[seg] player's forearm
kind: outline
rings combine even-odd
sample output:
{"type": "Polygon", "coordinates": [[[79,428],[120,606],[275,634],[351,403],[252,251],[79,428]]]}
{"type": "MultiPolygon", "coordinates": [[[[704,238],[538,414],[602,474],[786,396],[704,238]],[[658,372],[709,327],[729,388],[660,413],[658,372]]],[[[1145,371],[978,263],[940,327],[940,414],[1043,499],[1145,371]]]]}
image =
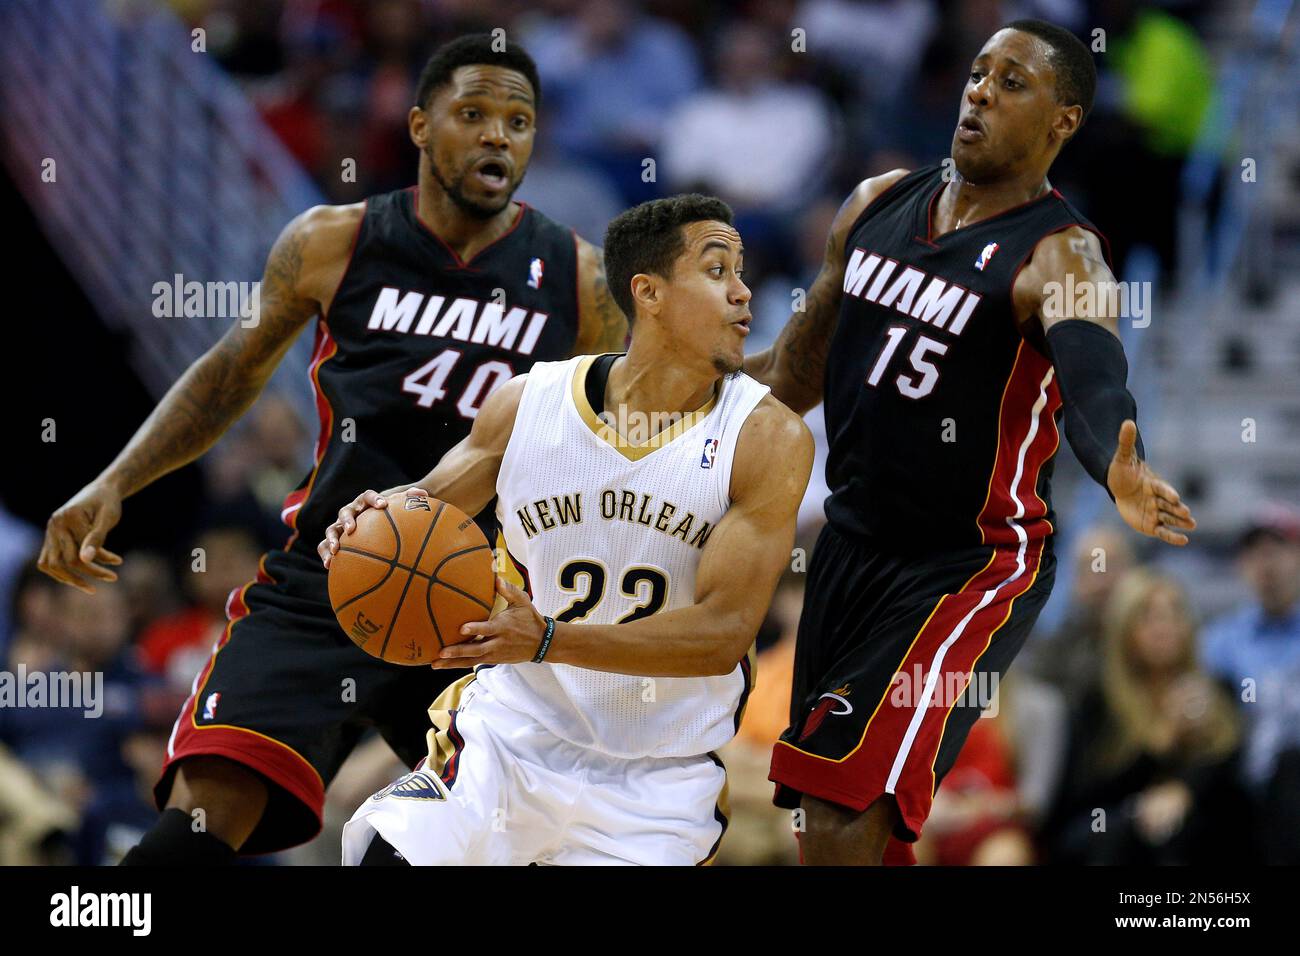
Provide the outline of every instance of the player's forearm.
{"type": "Polygon", "coordinates": [[[403,492],[410,488],[419,488],[435,498],[448,503],[470,516],[477,515],[493,498],[500,465],[500,455],[485,453],[480,450],[457,447],[450,451],[429,474],[416,481],[392,487],[381,492],[386,497],[403,492]]]}
{"type": "MultiPolygon", "coordinates": [[[[1136,403],[1126,386],[1127,363],[1119,338],[1101,325],[1078,318],[1053,324],[1047,331],[1047,341],[1062,397],[1066,435],[1077,458],[1091,477],[1104,487],[1122,423],[1128,419],[1136,420],[1136,403]]],[[[1144,457],[1139,436],[1138,454],[1144,457]]]]}
{"type": "Polygon", "coordinates": [[[603,671],[651,677],[688,677],[728,674],[744,655],[756,635],[760,623],[742,611],[726,612],[705,604],[696,604],[624,624],[604,625],[558,622],[546,662],[561,663],[603,671]]]}
{"type": "Polygon", "coordinates": [[[161,477],[195,460],[208,450],[253,403],[262,389],[265,380],[241,367],[237,357],[219,345],[189,368],[171,388],[117,457],[101,475],[99,480],[112,486],[124,498],[139,491],[161,477]]]}

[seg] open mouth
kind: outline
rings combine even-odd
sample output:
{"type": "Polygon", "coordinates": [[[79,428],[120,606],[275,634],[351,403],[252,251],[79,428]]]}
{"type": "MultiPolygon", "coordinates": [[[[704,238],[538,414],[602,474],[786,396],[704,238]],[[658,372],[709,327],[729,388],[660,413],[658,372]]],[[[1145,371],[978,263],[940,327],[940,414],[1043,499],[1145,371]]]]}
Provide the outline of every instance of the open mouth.
{"type": "Polygon", "coordinates": [[[973,141],[986,135],[986,130],[984,124],[979,120],[974,117],[969,116],[961,119],[958,125],[957,130],[959,138],[966,142],[973,141]]]}
{"type": "Polygon", "coordinates": [[[750,332],[750,328],[752,320],[752,315],[747,315],[741,319],[732,323],[734,328],[736,328],[743,336],[747,336],[750,332]]]}
{"type": "Polygon", "coordinates": [[[509,167],[504,161],[497,159],[486,159],[476,164],[474,171],[475,176],[488,188],[492,190],[498,190],[507,186],[509,182],[509,167]]]}

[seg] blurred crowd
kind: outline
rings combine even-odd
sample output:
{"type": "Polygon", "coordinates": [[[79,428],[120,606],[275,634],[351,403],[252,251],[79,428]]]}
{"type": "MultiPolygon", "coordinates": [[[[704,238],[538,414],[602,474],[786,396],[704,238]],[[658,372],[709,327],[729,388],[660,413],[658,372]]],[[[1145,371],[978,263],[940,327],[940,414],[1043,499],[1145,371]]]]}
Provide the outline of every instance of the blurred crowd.
{"type": "Polygon", "coordinates": [[[1020,16],[1039,16],[1075,30],[1097,53],[1100,80],[1094,114],[1053,169],[1053,181],[1109,237],[1117,272],[1134,244],[1153,248],[1167,270],[1174,267],[1178,169],[1196,139],[1211,104],[1214,69],[1203,36],[1215,5],[1205,0],[811,0],[644,0],[170,0],[184,20],[206,31],[208,49],[243,86],[268,123],[332,202],[349,202],[412,183],[415,159],[406,128],[414,80],[433,47],[462,33],[503,29],[532,53],[544,84],[537,147],[520,196],[599,244],[606,222],[629,204],[693,189],[715,193],[733,204],[746,245],[748,273],[757,277],[754,348],[763,348],[789,315],[791,287],[807,287],[821,260],[828,223],[842,200],[860,179],[901,166],[912,168],[947,157],[969,62],[999,25],[1020,16]]]}
{"type": "MultiPolygon", "coordinates": [[[[1075,29],[1090,44],[1104,30],[1097,109],[1053,172],[1053,181],[1109,236],[1119,272],[1129,249],[1145,244],[1172,270],[1179,166],[1196,140],[1213,96],[1213,68],[1204,37],[1210,3],[1118,0],[878,0],[759,0],[731,3],[546,0],[170,0],[180,18],[206,31],[208,49],[241,85],[267,122],[332,202],[348,202],[414,182],[416,156],[405,132],[414,79],[434,46],[463,32],[504,28],[536,58],[544,85],[538,142],[520,197],[598,242],[608,220],[628,204],[693,188],[714,192],[736,207],[755,286],[753,350],[769,343],[789,316],[792,287],[807,287],[820,262],[828,226],[841,199],[864,176],[946,157],[968,64],[985,38],[1015,16],[1041,16],[1075,29]]],[[[1280,505],[1245,528],[1225,572],[1240,575],[1239,607],[1209,609],[1140,553],[1128,532],[1103,526],[1078,534],[1074,573],[1058,576],[1069,606],[1059,625],[1035,633],[936,798],[917,857],[932,864],[1300,862],[1300,709],[1285,689],[1300,680],[1300,518],[1280,505]]],[[[205,461],[202,530],[189,546],[130,551],[117,584],[84,596],[35,571],[39,534],[0,515],[0,670],[102,672],[104,714],[91,720],[77,709],[0,707],[0,862],[113,863],[154,819],[151,793],[178,708],[223,629],[229,592],[254,577],[260,552],[284,544],[278,505],[307,467],[312,430],[283,399],[268,395],[254,408],[249,426],[223,440],[205,461]]],[[[782,584],[760,638],[759,680],[736,740],[727,748],[732,816],[720,863],[790,863],[797,854],[789,814],[772,808],[766,775],[772,744],[785,725],[803,574],[794,571],[782,584]]],[[[339,820],[397,769],[382,743],[370,741],[332,787],[326,832],[313,848],[280,861],[337,861],[339,820]]],[[[815,489],[803,514],[800,539],[809,547],[822,517],[815,489]]]]}

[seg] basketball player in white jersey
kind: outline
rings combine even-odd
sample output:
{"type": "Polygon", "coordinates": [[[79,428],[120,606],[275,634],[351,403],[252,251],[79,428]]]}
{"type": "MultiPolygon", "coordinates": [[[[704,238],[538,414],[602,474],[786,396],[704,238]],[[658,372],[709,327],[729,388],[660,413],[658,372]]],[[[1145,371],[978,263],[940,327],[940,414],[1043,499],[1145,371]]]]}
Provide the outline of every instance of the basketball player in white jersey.
{"type": "Polygon", "coordinates": [[[386,507],[383,495],[428,493],[474,515],[495,497],[509,568],[497,587],[508,606],[486,622],[465,626],[474,641],[447,647],[434,667],[478,666],[433,703],[429,756],[422,766],[364,802],[343,831],[346,864],[697,864],[712,859],[725,829],[725,770],[712,752],[733,737],[752,681],[752,643],[792,549],[798,507],[810,473],[814,442],[800,419],[741,371],[751,294],[741,279],[742,245],[726,204],[695,194],[646,203],[622,214],[609,227],[603,250],[611,293],[633,323],[629,352],[540,364],[502,386],[484,404],[467,439],[454,447],[418,485],[364,493],[341,511],[318,548],[326,566],[364,507],[386,507]]]}

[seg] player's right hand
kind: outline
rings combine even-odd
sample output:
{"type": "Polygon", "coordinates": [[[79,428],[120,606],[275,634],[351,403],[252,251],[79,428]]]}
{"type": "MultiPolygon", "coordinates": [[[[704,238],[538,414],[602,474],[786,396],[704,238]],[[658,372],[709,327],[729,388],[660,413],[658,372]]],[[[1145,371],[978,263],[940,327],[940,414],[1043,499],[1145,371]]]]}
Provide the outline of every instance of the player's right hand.
{"type": "MultiPolygon", "coordinates": [[[[384,493],[368,489],[351,502],[340,509],[337,520],[327,528],[325,537],[318,545],[318,554],[321,558],[324,566],[328,569],[334,554],[338,551],[341,537],[355,529],[357,515],[368,508],[387,508],[388,500],[384,493]]],[[[404,492],[409,496],[428,497],[428,492],[418,488],[409,488],[404,492]]]]}
{"type": "Polygon", "coordinates": [[[1189,542],[1185,532],[1196,529],[1196,522],[1177,490],[1139,458],[1136,451],[1137,427],[1131,419],[1122,423],[1116,450],[1108,470],[1107,483],[1119,513],[1128,525],[1137,531],[1175,546],[1184,546],[1189,542]]]}
{"type": "Polygon", "coordinates": [[[121,519],[122,496],[106,485],[93,483],[88,485],[55,512],[47,522],[45,538],[38,560],[38,569],[58,581],[89,594],[96,592],[91,579],[110,582],[117,580],[117,574],[106,565],[120,566],[123,558],[103,547],[106,535],[121,519]]]}

